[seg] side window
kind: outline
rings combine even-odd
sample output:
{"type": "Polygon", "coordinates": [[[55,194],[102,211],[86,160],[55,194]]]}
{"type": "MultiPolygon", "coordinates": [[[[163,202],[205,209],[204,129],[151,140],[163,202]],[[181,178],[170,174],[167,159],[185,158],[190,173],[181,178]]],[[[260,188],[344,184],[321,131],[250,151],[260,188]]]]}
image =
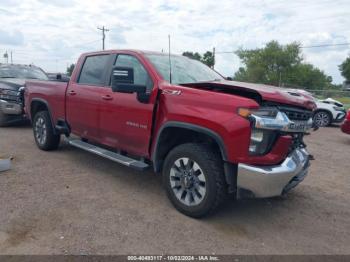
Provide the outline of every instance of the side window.
{"type": "Polygon", "coordinates": [[[91,56],[87,57],[83,65],[78,82],[79,83],[83,84],[100,85],[104,85],[105,82],[104,75],[107,63],[108,63],[109,55],[99,55],[95,56],[91,56]]]}
{"type": "Polygon", "coordinates": [[[114,65],[115,66],[128,67],[133,68],[134,72],[134,83],[140,85],[145,85],[147,88],[146,93],[150,93],[153,87],[153,83],[152,80],[144,67],[139,61],[136,57],[129,55],[122,55],[117,55],[117,59],[114,65]]]}

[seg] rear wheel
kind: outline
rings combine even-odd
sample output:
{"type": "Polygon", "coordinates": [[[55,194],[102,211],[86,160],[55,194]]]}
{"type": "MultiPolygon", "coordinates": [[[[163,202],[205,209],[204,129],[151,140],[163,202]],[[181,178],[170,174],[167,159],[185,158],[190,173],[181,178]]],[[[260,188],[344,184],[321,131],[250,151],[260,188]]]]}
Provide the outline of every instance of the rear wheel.
{"type": "Polygon", "coordinates": [[[200,144],[194,144],[191,143],[178,146],[169,153],[164,162],[163,175],[163,180],[168,196],[175,208],[186,215],[193,217],[201,217],[212,212],[222,203],[226,196],[226,186],[224,176],[223,164],[219,154],[212,152],[212,149],[208,146],[200,144]]]}
{"type": "Polygon", "coordinates": [[[313,120],[317,126],[321,127],[325,127],[331,124],[331,117],[330,113],[329,113],[325,111],[317,111],[314,115],[313,120]]]}
{"type": "Polygon", "coordinates": [[[60,142],[60,135],[54,134],[54,131],[49,113],[48,111],[41,111],[37,113],[36,113],[34,117],[33,124],[33,128],[34,136],[37,146],[41,149],[47,151],[57,149],[60,142]]]}

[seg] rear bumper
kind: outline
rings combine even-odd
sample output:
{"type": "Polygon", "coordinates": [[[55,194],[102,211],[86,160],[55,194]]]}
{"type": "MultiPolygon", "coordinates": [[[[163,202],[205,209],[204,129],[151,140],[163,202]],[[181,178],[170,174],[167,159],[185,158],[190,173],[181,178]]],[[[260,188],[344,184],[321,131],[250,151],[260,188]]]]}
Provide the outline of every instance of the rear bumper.
{"type": "Polygon", "coordinates": [[[2,114],[13,115],[21,115],[23,112],[22,105],[18,103],[11,102],[0,99],[0,112],[4,113],[2,114]]]}
{"type": "Polygon", "coordinates": [[[308,173],[309,161],[309,153],[304,149],[295,149],[280,165],[268,166],[254,166],[243,164],[238,165],[237,181],[238,193],[242,190],[249,193],[257,198],[262,198],[282,195],[290,190],[300,183],[308,173]]]}

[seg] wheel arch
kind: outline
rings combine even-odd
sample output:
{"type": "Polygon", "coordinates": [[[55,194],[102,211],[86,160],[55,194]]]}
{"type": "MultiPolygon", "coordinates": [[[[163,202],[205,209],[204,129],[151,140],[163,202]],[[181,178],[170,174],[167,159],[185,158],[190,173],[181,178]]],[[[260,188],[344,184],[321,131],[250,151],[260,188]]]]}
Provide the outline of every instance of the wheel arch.
{"type": "Polygon", "coordinates": [[[213,146],[221,155],[221,158],[225,161],[227,161],[227,155],[223,140],[220,135],[210,129],[193,124],[184,122],[171,121],[166,123],[160,128],[154,144],[154,148],[152,158],[152,160],[155,172],[159,173],[162,169],[163,163],[166,156],[175,146],[185,143],[190,142],[207,142],[213,146]]]}
{"type": "Polygon", "coordinates": [[[48,111],[51,121],[52,126],[55,133],[56,133],[55,127],[52,116],[50,108],[48,103],[46,100],[39,98],[33,98],[30,105],[30,111],[31,121],[33,121],[36,113],[42,111],[48,111]]]}

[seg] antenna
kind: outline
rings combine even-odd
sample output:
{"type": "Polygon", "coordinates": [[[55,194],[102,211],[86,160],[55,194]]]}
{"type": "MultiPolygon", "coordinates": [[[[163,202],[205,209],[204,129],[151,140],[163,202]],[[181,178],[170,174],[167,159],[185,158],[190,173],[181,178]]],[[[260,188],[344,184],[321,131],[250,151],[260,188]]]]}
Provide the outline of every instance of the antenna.
{"type": "Polygon", "coordinates": [[[169,51],[168,53],[169,57],[169,70],[170,68],[169,73],[170,84],[171,82],[172,84],[172,72],[171,57],[171,48],[170,50],[171,46],[170,44],[171,42],[170,35],[168,35],[169,48],[168,52],[169,51]]]}

